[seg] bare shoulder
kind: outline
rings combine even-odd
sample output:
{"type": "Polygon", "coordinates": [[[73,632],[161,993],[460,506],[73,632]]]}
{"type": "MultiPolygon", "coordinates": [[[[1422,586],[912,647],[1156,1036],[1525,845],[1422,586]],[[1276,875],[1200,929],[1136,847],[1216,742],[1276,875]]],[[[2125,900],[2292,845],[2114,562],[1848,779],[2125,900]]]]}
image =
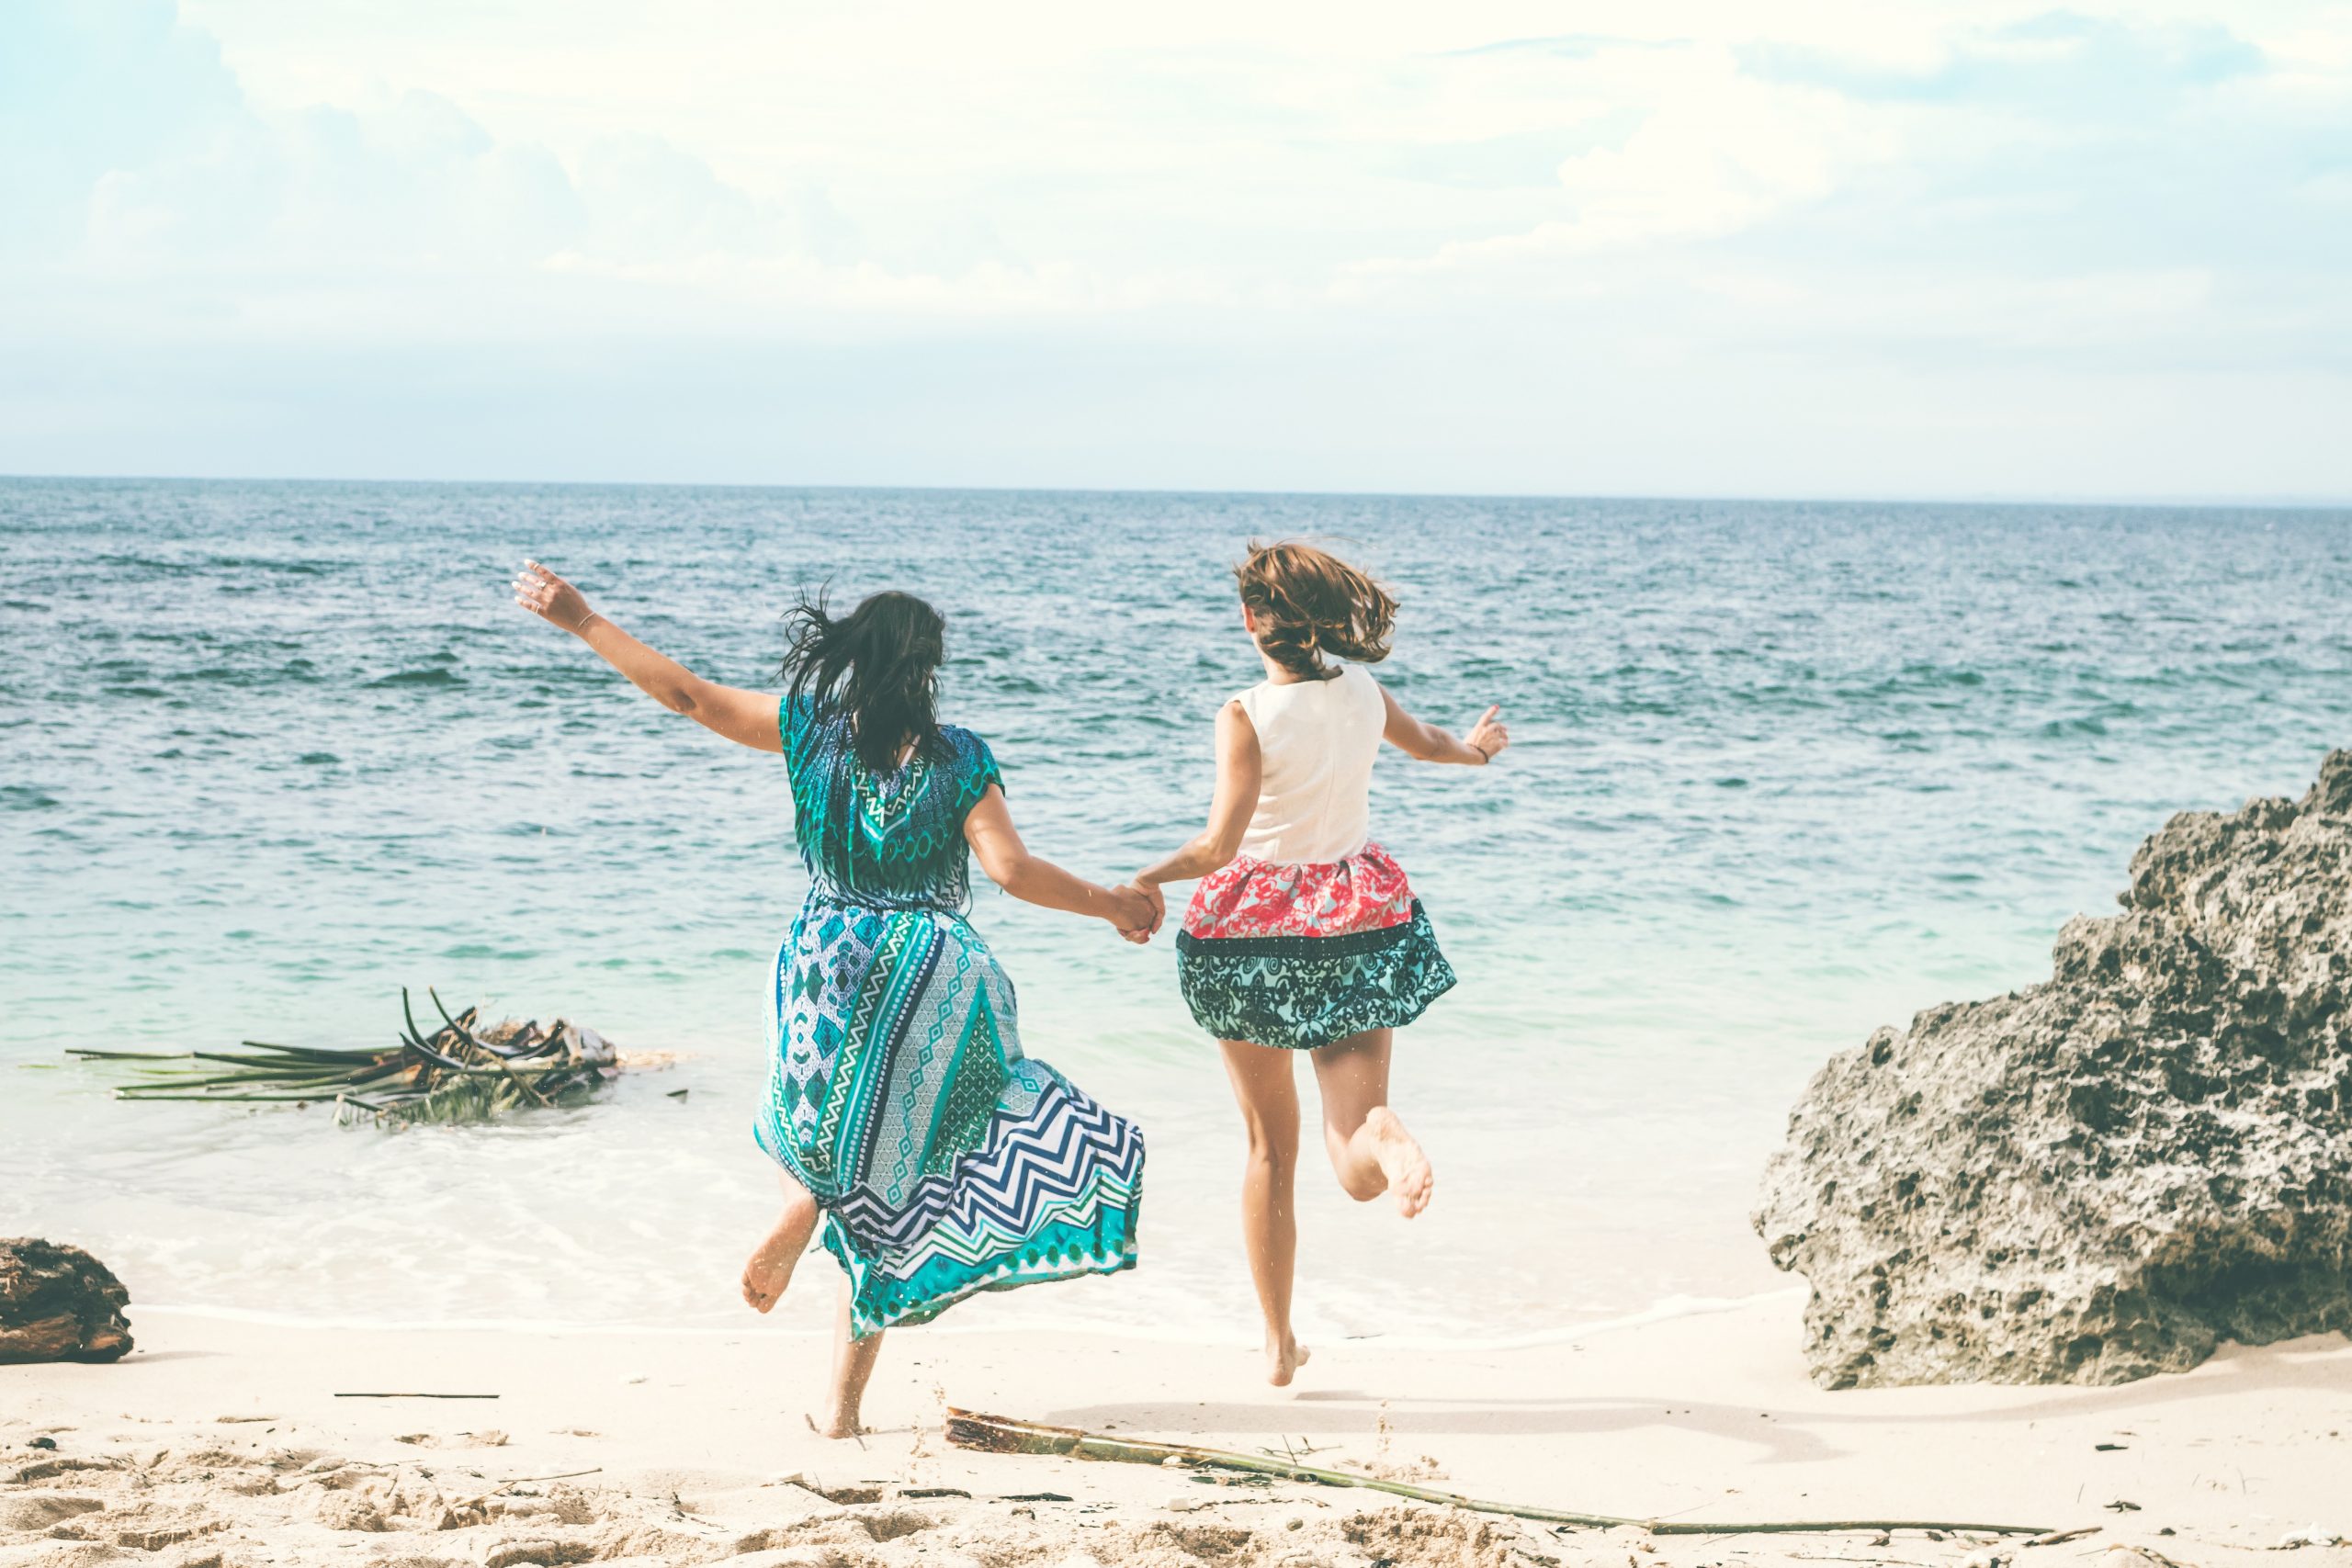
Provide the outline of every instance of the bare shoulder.
{"type": "Polygon", "coordinates": [[[1239,696],[1227,699],[1220,707],[1216,716],[1216,731],[1220,745],[1255,747],[1258,741],[1257,729],[1245,704],[1239,696]]]}

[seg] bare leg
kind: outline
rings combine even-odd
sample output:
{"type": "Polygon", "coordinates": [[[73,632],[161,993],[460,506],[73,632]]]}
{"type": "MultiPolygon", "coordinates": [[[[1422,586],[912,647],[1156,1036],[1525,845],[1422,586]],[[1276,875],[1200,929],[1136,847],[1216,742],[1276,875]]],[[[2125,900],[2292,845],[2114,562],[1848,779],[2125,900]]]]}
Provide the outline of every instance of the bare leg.
{"type": "Polygon", "coordinates": [[[824,1420],[817,1425],[821,1436],[832,1438],[854,1438],[862,1431],[860,1414],[863,1395],[878,1358],[885,1335],[878,1331],[860,1340],[852,1337],[852,1292],[845,1276],[840,1292],[835,1342],[829,1393],[829,1408],[824,1420]]]}
{"type": "Polygon", "coordinates": [[[755,1248],[745,1267],[741,1280],[742,1297],[757,1311],[765,1314],[780,1300],[812,1235],[820,1213],[812,1196],[787,1174],[779,1172],[784,1190],[783,1209],[775,1225],[755,1248]]]}
{"type": "Polygon", "coordinates": [[[1243,1220],[1245,1246],[1265,1322],[1268,1381],[1275,1386],[1287,1385],[1309,1354],[1296,1343],[1291,1325],[1291,1303],[1296,1247],[1294,1189],[1299,1130],[1299,1109],[1290,1053],[1249,1043],[1226,1041],[1219,1043],[1250,1141],[1243,1184],[1243,1220]]]}
{"type": "Polygon", "coordinates": [[[1385,1191],[1392,1193],[1400,1215],[1411,1219],[1427,1207],[1433,1193],[1433,1174],[1424,1152],[1386,1103],[1392,1029],[1363,1032],[1311,1053],[1321,1095],[1327,1149],[1342,1189],[1357,1201],[1366,1201],[1385,1191]]]}

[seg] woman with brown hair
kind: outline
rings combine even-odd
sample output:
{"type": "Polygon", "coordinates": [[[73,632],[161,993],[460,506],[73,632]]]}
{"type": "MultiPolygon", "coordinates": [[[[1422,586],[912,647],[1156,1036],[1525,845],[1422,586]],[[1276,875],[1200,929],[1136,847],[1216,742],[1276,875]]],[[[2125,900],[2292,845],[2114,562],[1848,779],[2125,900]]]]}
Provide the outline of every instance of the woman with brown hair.
{"type": "Polygon", "coordinates": [[[1388,1191],[1408,1219],[1428,1206],[1434,1180],[1424,1153],[1386,1102],[1392,1037],[1455,982],[1402,869],[1369,834],[1368,789],[1373,765],[1384,739],[1419,761],[1486,766],[1510,741],[1492,706],[1463,739],[1412,716],[1363,668],[1386,658],[1396,602],[1371,577],[1311,545],[1252,543],[1237,572],[1244,626],[1258,649],[1267,679],[1224,704],[1216,718],[1217,780],[1205,831],[1135,879],[1156,897],[1160,884],[1200,878],[1177,939],[1180,984],[1194,1020],[1217,1040],[1250,1135],[1243,1198],[1245,1236],[1265,1323],[1270,1382],[1285,1386],[1306,1359],[1289,1322],[1296,1235],[1292,1197],[1300,1122],[1291,1052],[1308,1053],[1321,1095],[1326,1146],[1342,1189],[1360,1202],[1388,1191]]]}

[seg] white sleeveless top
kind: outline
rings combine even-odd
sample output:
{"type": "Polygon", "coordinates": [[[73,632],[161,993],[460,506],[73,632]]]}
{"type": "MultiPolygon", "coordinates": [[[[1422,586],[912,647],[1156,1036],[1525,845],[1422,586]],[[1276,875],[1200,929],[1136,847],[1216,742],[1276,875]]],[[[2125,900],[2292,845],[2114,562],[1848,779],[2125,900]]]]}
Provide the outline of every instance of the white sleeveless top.
{"type": "Polygon", "coordinates": [[[1257,733],[1262,761],[1261,794],[1238,853],[1273,863],[1327,863],[1344,860],[1366,845],[1369,829],[1369,782],[1385,728],[1385,703],[1379,684],[1361,667],[1344,664],[1333,679],[1283,683],[1263,682],[1236,696],[1257,733]]]}

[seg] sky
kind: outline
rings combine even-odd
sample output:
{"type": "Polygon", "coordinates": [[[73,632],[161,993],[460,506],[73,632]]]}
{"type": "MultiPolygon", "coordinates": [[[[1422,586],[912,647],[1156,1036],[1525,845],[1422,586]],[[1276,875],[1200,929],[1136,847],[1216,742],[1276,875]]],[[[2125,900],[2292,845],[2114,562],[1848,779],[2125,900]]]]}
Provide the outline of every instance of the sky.
{"type": "Polygon", "coordinates": [[[1182,6],[861,0],[0,0],[0,472],[1677,495],[2347,500],[2352,486],[2352,5],[2259,0],[2052,7],[1996,0],[1619,0],[1577,4],[1188,0],[1182,6]]]}

